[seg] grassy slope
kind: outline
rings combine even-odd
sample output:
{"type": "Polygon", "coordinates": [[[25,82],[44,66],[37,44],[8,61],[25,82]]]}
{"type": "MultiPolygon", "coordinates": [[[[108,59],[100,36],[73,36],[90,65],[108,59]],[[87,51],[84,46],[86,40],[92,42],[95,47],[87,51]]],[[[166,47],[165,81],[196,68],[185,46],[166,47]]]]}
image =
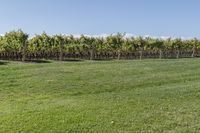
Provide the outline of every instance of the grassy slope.
{"type": "Polygon", "coordinates": [[[17,62],[1,63],[0,66],[0,132],[15,132],[19,131],[30,132],[77,132],[131,132],[135,131],[152,132],[174,131],[181,132],[192,132],[200,130],[200,59],[182,59],[178,60],[155,60],[133,61],[112,61],[92,62],[88,61],[80,62],[58,62],[35,64],[25,64],[17,62]]]}

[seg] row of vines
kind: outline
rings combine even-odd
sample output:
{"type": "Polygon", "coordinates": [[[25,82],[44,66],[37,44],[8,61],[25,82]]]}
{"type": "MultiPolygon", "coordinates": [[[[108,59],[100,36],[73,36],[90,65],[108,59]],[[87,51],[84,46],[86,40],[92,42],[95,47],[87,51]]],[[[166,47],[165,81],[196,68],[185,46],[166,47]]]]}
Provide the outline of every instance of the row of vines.
{"type": "Polygon", "coordinates": [[[132,59],[155,58],[175,58],[200,57],[200,41],[196,38],[186,40],[178,38],[174,39],[170,38],[165,39],[146,37],[126,37],[125,34],[117,33],[119,34],[110,35],[106,37],[91,37],[82,35],[79,37],[75,37],[72,35],[55,35],[51,36],[44,33],[40,35],[36,35],[33,37],[29,37],[29,35],[25,33],[21,30],[11,31],[0,37],[0,59],[11,60],[20,60],[25,61],[25,60],[48,59],[60,60],[73,59],[88,59],[92,60],[113,59],[132,59]]]}

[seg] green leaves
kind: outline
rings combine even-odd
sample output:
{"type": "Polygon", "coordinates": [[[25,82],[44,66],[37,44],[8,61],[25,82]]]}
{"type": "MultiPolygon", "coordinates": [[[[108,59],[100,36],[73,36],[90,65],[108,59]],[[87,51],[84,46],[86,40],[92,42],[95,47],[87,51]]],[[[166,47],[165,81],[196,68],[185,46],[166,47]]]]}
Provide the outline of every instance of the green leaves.
{"type": "Polygon", "coordinates": [[[17,30],[19,31],[12,31],[5,34],[6,35],[2,37],[1,42],[1,47],[2,47],[4,48],[0,48],[0,49],[4,49],[7,52],[22,52],[23,48],[27,46],[28,34],[25,33],[21,30],[17,30]]]}
{"type": "Polygon", "coordinates": [[[125,53],[139,51],[160,51],[160,53],[165,50],[178,51],[182,49],[189,50],[193,51],[193,56],[196,49],[200,49],[200,41],[196,38],[185,40],[178,38],[173,39],[171,38],[165,39],[146,37],[126,37],[125,33],[112,34],[106,37],[96,37],[81,35],[80,37],[76,37],[72,35],[49,35],[44,32],[40,35],[36,35],[31,38],[28,38],[28,34],[24,33],[21,29],[16,31],[12,31],[5,34],[4,36],[0,36],[0,52],[13,53],[13,52],[18,53],[36,54],[37,53],[59,53],[63,52],[68,53],[85,53],[92,52],[93,55],[99,53],[103,52],[112,53],[117,53],[121,56],[121,53],[125,53]]]}

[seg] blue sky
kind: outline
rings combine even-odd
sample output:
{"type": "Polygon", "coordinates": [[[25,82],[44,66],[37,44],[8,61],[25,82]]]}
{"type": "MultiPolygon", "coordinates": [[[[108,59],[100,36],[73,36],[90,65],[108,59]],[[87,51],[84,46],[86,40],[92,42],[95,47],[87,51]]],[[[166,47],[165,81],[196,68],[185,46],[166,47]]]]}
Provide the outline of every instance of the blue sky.
{"type": "Polygon", "coordinates": [[[86,34],[90,35],[107,34],[122,32],[130,33],[136,35],[164,36],[181,37],[200,37],[200,19],[199,15],[200,11],[200,0],[0,0],[0,35],[8,31],[15,30],[20,28],[31,35],[35,34],[39,34],[45,31],[49,34],[57,34],[61,33],[66,34],[86,34]]]}

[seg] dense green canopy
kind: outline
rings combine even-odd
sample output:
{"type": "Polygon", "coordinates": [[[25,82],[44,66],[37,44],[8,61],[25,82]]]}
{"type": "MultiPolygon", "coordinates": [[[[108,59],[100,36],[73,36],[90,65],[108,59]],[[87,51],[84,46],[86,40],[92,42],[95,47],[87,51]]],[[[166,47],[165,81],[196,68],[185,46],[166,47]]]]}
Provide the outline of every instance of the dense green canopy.
{"type": "Polygon", "coordinates": [[[107,58],[126,58],[133,57],[143,59],[141,58],[156,57],[160,58],[167,57],[174,57],[179,58],[181,54],[185,57],[193,57],[198,56],[198,51],[200,47],[200,41],[196,38],[186,40],[178,38],[169,38],[165,39],[146,37],[126,37],[126,34],[119,33],[105,37],[94,37],[82,35],[79,37],[75,37],[72,35],[54,35],[50,36],[45,33],[29,38],[28,34],[24,33],[21,29],[17,31],[12,31],[7,33],[3,36],[0,36],[0,50],[1,58],[5,58],[14,59],[20,59],[25,60],[25,58],[41,58],[58,59],[62,60],[66,57],[94,59],[107,58]]]}

